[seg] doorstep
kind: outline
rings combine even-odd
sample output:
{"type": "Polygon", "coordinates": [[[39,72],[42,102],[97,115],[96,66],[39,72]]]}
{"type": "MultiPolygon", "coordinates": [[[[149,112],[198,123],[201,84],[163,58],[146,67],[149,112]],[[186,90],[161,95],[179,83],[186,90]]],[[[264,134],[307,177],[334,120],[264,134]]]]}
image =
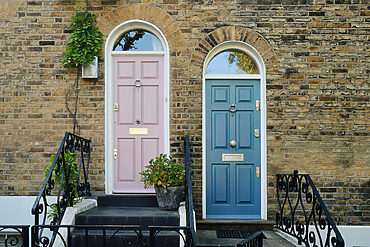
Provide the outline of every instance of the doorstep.
{"type": "Polygon", "coordinates": [[[204,220],[197,220],[196,223],[196,228],[200,230],[206,230],[227,229],[232,229],[247,230],[251,229],[260,231],[261,230],[272,230],[275,223],[275,221],[263,220],[248,220],[226,219],[224,220],[220,219],[208,219],[204,220]]]}

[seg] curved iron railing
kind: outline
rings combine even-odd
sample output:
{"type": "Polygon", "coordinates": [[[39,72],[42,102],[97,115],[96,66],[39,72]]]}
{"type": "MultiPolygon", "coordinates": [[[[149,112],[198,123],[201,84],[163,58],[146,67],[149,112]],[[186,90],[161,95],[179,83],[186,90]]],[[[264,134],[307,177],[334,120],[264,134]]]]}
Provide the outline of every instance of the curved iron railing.
{"type": "MultiPolygon", "coordinates": [[[[35,225],[40,225],[40,216],[42,216],[42,221],[41,225],[46,225],[48,216],[48,210],[52,205],[54,212],[51,221],[51,225],[59,225],[61,222],[65,211],[68,206],[73,206],[73,203],[76,197],[80,197],[90,195],[90,185],[88,181],[88,173],[90,158],[91,146],[91,141],[76,135],[66,132],[55,157],[56,157],[52,163],[39,193],[32,207],[32,214],[35,218],[35,225]],[[78,181],[76,185],[71,179],[71,168],[66,165],[66,153],[71,153],[78,163],[78,181]],[[51,194],[55,186],[58,186],[56,195],[56,202],[51,203],[48,198],[51,194]],[[60,177],[60,184],[56,185],[53,176],[54,175],[60,177]],[[78,195],[75,193],[77,189],[78,195]]],[[[39,241],[41,237],[43,229],[40,230],[39,241]]]]}
{"type": "Polygon", "coordinates": [[[276,224],[279,229],[297,238],[299,244],[304,244],[307,246],[322,246],[344,247],[344,240],[326,207],[310,176],[306,174],[299,174],[296,169],[293,174],[277,174],[277,198],[279,207],[279,211],[276,215],[276,224]]]}
{"type": "Polygon", "coordinates": [[[0,225],[0,233],[4,233],[5,235],[4,242],[0,243],[1,246],[7,246],[5,247],[16,246],[21,246],[28,247],[29,245],[29,225],[0,225]],[[10,231],[9,232],[5,233],[6,230],[10,231]]]}

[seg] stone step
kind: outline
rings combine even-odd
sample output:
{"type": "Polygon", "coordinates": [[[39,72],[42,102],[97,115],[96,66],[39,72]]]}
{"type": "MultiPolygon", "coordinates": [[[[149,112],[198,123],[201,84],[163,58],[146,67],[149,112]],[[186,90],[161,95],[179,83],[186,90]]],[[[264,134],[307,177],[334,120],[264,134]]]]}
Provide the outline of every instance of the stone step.
{"type": "Polygon", "coordinates": [[[130,194],[126,195],[108,195],[98,196],[97,199],[98,206],[102,206],[107,207],[107,206],[114,207],[158,207],[157,199],[155,194],[130,194]]]}
{"type": "Polygon", "coordinates": [[[228,220],[212,219],[208,219],[206,220],[197,220],[196,224],[196,228],[200,230],[212,230],[223,229],[228,230],[226,229],[235,230],[254,230],[258,231],[265,230],[272,230],[275,223],[274,221],[262,220],[228,220]]]}
{"type": "Polygon", "coordinates": [[[76,216],[76,225],[139,225],[143,230],[147,230],[149,225],[164,226],[179,226],[179,215],[177,211],[163,211],[156,207],[103,207],[99,206],[76,216]]]}

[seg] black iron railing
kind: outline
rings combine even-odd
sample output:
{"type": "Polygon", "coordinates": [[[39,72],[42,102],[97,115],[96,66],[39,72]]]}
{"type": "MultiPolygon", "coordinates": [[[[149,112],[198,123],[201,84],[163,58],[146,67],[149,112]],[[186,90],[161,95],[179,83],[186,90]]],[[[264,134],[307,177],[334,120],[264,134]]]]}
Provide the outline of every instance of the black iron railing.
{"type": "Polygon", "coordinates": [[[257,232],[252,234],[251,235],[237,244],[237,247],[262,247],[263,245],[263,240],[265,237],[263,233],[261,232],[257,232]]]}
{"type": "Polygon", "coordinates": [[[193,198],[192,189],[191,168],[190,146],[189,136],[185,136],[185,140],[184,144],[185,150],[185,155],[184,159],[185,167],[185,183],[186,205],[186,224],[189,228],[189,233],[188,240],[192,245],[198,243],[198,239],[195,230],[195,220],[194,213],[193,198]]]}
{"type": "Polygon", "coordinates": [[[126,226],[112,225],[36,225],[31,227],[31,235],[32,247],[50,247],[54,245],[65,247],[84,247],[93,246],[112,247],[121,246],[140,247],[149,246],[149,240],[145,242],[141,228],[137,225],[128,225],[126,226]],[[41,237],[39,233],[43,233],[41,237]]]}
{"type": "Polygon", "coordinates": [[[309,175],[305,174],[300,174],[295,170],[293,174],[277,174],[277,198],[279,207],[279,211],[276,215],[276,224],[279,229],[297,238],[299,244],[304,244],[307,246],[327,246],[344,247],[344,241],[335,223],[331,217],[318,191],[309,175]]]}
{"type": "Polygon", "coordinates": [[[4,239],[0,241],[0,246],[21,246],[28,247],[29,245],[29,225],[0,225],[0,236],[3,235],[4,239]]]}
{"type": "MultiPolygon", "coordinates": [[[[46,225],[48,216],[52,225],[59,225],[61,222],[65,211],[68,206],[72,206],[77,197],[85,196],[90,194],[90,185],[88,181],[88,173],[90,158],[91,146],[90,148],[91,141],[67,132],[66,133],[47,174],[41,189],[32,207],[32,214],[35,218],[35,225],[46,225]],[[56,201],[52,202],[48,201],[48,196],[52,195],[53,188],[57,186],[57,192],[55,193],[56,201]],[[76,167],[75,170],[69,164],[71,156],[76,167]],[[78,172],[78,176],[77,180],[72,180],[72,174],[78,172]],[[57,176],[60,184],[56,184],[55,180],[57,176]],[[42,217],[41,224],[40,223],[40,217],[42,217]]],[[[39,236],[39,242],[43,233],[41,229],[39,236]]],[[[51,240],[52,242],[56,235],[51,240]]]]}

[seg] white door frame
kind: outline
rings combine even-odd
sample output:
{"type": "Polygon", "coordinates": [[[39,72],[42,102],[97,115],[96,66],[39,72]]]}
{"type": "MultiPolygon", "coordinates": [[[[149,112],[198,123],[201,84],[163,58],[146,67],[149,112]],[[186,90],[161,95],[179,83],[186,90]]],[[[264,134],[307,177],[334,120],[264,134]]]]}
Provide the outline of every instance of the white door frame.
{"type": "Polygon", "coordinates": [[[260,79],[261,123],[261,136],[260,134],[261,142],[261,219],[267,220],[267,170],[266,129],[266,68],[263,59],[256,49],[246,43],[238,41],[226,41],[213,48],[208,54],[203,65],[203,89],[202,96],[203,94],[202,125],[202,154],[203,152],[202,161],[202,214],[202,218],[206,220],[206,142],[206,102],[205,87],[206,79],[260,79]],[[254,59],[258,68],[259,74],[235,75],[219,74],[211,75],[206,73],[206,69],[212,58],[221,52],[230,49],[237,49],[244,52],[254,59]]]}
{"type": "Polygon", "coordinates": [[[113,107],[114,104],[113,99],[113,70],[112,57],[119,55],[145,55],[164,54],[164,83],[163,85],[164,91],[164,153],[169,153],[170,150],[169,145],[169,107],[170,103],[169,92],[169,80],[170,76],[169,69],[169,45],[164,35],[160,29],[151,23],[141,20],[136,19],[124,22],[115,27],[108,36],[105,45],[105,194],[113,194],[114,165],[113,154],[113,107]],[[122,33],[129,31],[135,29],[142,29],[152,33],[159,39],[164,49],[164,52],[157,52],[153,51],[147,52],[141,51],[113,51],[114,42],[119,38],[122,33]]]}

